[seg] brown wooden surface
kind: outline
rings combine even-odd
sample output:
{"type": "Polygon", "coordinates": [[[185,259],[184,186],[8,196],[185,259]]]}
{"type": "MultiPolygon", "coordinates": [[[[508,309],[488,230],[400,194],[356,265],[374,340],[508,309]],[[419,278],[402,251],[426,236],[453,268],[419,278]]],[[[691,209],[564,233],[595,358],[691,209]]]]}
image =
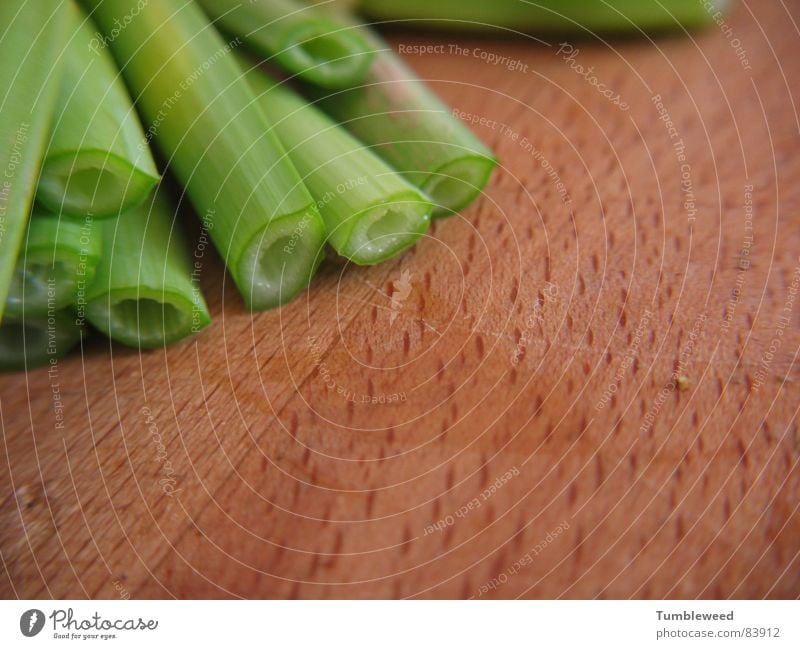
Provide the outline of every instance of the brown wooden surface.
{"type": "Polygon", "coordinates": [[[0,594],[9,597],[683,597],[797,597],[800,593],[800,459],[799,396],[800,295],[790,292],[800,261],[800,163],[798,2],[740,2],[726,32],[715,27],[691,39],[576,44],[580,63],[631,106],[627,112],[614,105],[549,46],[522,39],[394,33],[394,44],[455,43],[519,60],[530,69],[513,71],[464,54],[408,55],[408,60],[453,107],[499,122],[473,128],[499,155],[503,163],[483,198],[461,216],[435,225],[428,237],[404,257],[370,270],[325,265],[308,294],[279,311],[249,317],[212,252],[206,255],[204,283],[216,322],[194,341],[147,355],[100,343],[60,363],[53,377],[43,371],[0,377],[3,442],[0,476],[0,594]],[[680,161],[651,97],[659,94],[682,140],[697,205],[693,223],[683,201],[680,161]],[[167,495],[159,482],[170,469],[157,459],[156,429],[173,470],[175,494],[167,495]],[[380,405],[360,399],[405,392],[405,400],[380,405]],[[478,495],[510,469],[513,475],[484,501],[478,495]],[[738,38],[752,68],[744,70],[729,39],[738,38]],[[53,386],[63,402],[63,429],[56,427],[53,386]],[[752,231],[745,212],[746,185],[753,184],[752,231]],[[617,392],[603,408],[597,405],[612,382],[617,392]],[[477,496],[481,504],[459,517],[455,513],[477,496]],[[516,367],[511,358],[527,339],[524,354],[516,367]],[[570,195],[566,205],[556,185],[559,178],[570,195]],[[775,338],[779,341],[770,362],[762,362],[775,338]],[[537,555],[513,566],[543,540],[537,555]]]}

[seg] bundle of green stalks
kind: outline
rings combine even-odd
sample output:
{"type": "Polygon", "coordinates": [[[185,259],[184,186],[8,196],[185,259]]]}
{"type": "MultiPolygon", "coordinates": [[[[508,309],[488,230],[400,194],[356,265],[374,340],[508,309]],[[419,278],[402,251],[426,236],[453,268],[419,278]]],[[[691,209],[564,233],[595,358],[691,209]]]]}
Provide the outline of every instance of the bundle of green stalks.
{"type": "MultiPolygon", "coordinates": [[[[116,342],[141,349],[165,347],[195,334],[211,322],[192,253],[176,215],[177,197],[161,179],[168,171],[180,184],[224,262],[248,309],[255,311],[282,306],[306,289],[329,249],[356,266],[377,264],[401,254],[424,235],[432,220],[462,211],[482,193],[498,161],[492,153],[373,31],[337,9],[333,0],[157,0],[4,0],[0,5],[0,55],[0,175],[0,368],[18,370],[55,362],[93,330],[116,342]]],[[[697,26],[710,22],[708,4],[693,0],[579,2],[444,0],[438,2],[357,0],[348,4],[379,20],[507,28],[530,31],[625,31],[697,26]]]]}
{"type": "Polygon", "coordinates": [[[168,344],[201,329],[210,321],[203,297],[192,278],[186,241],[173,227],[173,217],[162,199],[151,198],[159,176],[139,118],[114,60],[94,23],[75,0],[9,0],[0,7],[0,18],[8,11],[9,25],[37,35],[32,46],[13,48],[10,30],[2,40],[2,52],[8,65],[0,74],[19,69],[6,86],[17,101],[4,103],[0,112],[7,175],[15,181],[4,185],[2,212],[4,223],[0,269],[0,311],[0,369],[27,369],[55,362],[79,343],[89,323],[113,339],[131,345],[150,347],[168,344]],[[24,125],[24,132],[11,140],[10,127],[15,119],[24,125]]]}

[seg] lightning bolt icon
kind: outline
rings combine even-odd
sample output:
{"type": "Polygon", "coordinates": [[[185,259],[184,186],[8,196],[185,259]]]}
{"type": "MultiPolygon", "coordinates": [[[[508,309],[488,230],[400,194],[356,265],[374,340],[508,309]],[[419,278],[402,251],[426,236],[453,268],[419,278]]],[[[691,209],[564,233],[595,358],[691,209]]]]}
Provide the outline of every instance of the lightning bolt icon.
{"type": "Polygon", "coordinates": [[[38,618],[37,614],[35,611],[31,613],[29,620],[29,632],[32,630],[38,618]]]}

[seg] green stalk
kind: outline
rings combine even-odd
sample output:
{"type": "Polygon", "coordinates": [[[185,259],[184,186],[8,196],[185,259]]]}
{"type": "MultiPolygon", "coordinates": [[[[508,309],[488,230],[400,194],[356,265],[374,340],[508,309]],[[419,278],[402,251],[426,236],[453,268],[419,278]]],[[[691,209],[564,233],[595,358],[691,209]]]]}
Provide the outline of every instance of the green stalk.
{"type": "Polygon", "coordinates": [[[325,227],[311,197],[256,102],[255,98],[231,52],[238,42],[225,43],[196,4],[182,0],[157,0],[142,6],[138,0],[84,0],[95,8],[94,17],[106,34],[116,34],[110,45],[124,74],[156,142],[189,195],[197,212],[214,224],[210,234],[250,309],[266,309],[288,301],[307,286],[320,260],[325,238],[325,227]],[[115,20],[127,25],[118,31],[115,20]]]}
{"type": "Polygon", "coordinates": [[[46,213],[34,213],[31,218],[23,251],[19,256],[15,272],[6,302],[6,314],[11,317],[30,316],[41,316],[53,309],[59,310],[76,304],[94,277],[96,267],[100,259],[102,242],[98,227],[89,216],[82,223],[46,213]]]}
{"type": "Polygon", "coordinates": [[[206,12],[224,32],[242,39],[255,53],[266,59],[273,59],[276,64],[312,83],[329,88],[342,88],[362,82],[373,56],[365,39],[353,28],[328,13],[306,6],[295,0],[197,0],[206,12]]]}
{"type": "Polygon", "coordinates": [[[52,311],[43,315],[6,319],[0,326],[0,370],[24,370],[52,363],[75,347],[81,338],[82,328],[71,309],[57,311],[52,311]]]}
{"type": "Polygon", "coordinates": [[[434,0],[361,0],[356,3],[359,12],[373,19],[413,21],[415,26],[481,31],[503,28],[526,32],[545,32],[572,33],[586,31],[598,33],[620,33],[641,30],[647,32],[684,27],[688,29],[700,28],[712,24],[716,11],[725,11],[730,4],[730,0],[712,0],[710,8],[706,8],[704,0],[602,0],[434,0]]]}
{"type": "Polygon", "coordinates": [[[163,189],[159,188],[152,200],[112,221],[102,222],[104,254],[93,282],[87,292],[86,317],[89,322],[112,339],[133,347],[154,348],[170,344],[195,333],[210,323],[210,315],[197,281],[183,235],[175,220],[175,215],[162,195],[163,189]]]}
{"type": "Polygon", "coordinates": [[[37,179],[55,105],[59,79],[58,56],[64,44],[63,14],[63,0],[1,0],[0,5],[0,322],[17,259],[26,229],[37,179]]]}
{"type": "Polygon", "coordinates": [[[467,206],[480,194],[496,164],[494,156],[464,124],[454,117],[451,112],[379,38],[363,27],[377,53],[376,59],[369,71],[363,85],[321,97],[320,106],[345,126],[364,143],[375,148],[376,153],[411,182],[429,195],[436,206],[434,216],[449,215],[467,206]]]}
{"type": "Polygon", "coordinates": [[[328,241],[339,254],[358,264],[369,265],[388,259],[416,242],[429,226],[432,204],[422,192],[393,171],[390,167],[330,118],[283,85],[276,83],[260,70],[251,66],[243,56],[241,63],[248,81],[255,92],[263,109],[315,199],[328,231],[328,241]]]}
{"type": "Polygon", "coordinates": [[[114,217],[144,200],[158,181],[158,174],[140,123],[111,54],[97,35],[97,30],[74,0],[68,0],[65,15],[69,40],[65,53],[63,72],[52,137],[42,169],[37,192],[38,201],[53,212],[81,217],[89,213],[98,218],[114,217]]]}

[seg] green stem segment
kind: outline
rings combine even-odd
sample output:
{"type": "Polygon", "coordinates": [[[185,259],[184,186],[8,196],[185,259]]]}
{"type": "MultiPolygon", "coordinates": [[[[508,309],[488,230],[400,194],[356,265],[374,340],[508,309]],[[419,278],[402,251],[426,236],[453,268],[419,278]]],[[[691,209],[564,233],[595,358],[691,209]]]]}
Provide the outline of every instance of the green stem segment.
{"type": "Polygon", "coordinates": [[[238,42],[225,43],[196,4],[182,0],[160,0],[141,6],[140,0],[84,0],[95,8],[93,15],[106,34],[116,34],[110,45],[157,143],[189,195],[197,212],[214,224],[210,234],[250,309],[271,308],[289,300],[307,286],[320,260],[325,237],[325,227],[311,197],[262,112],[230,51],[238,42]],[[115,21],[126,21],[126,28],[115,31],[115,21]]]}
{"type": "Polygon", "coordinates": [[[195,333],[210,323],[210,316],[195,275],[182,232],[174,222],[175,216],[159,190],[152,200],[112,221],[102,222],[104,255],[87,294],[86,317],[89,322],[112,339],[133,347],[154,348],[170,344],[195,333]]]}
{"type": "Polygon", "coordinates": [[[363,85],[321,97],[320,106],[345,126],[364,143],[370,146],[389,164],[430,196],[436,206],[435,216],[449,215],[467,206],[480,194],[496,164],[494,156],[477,138],[378,37],[363,28],[377,52],[376,59],[369,71],[363,85]]]}
{"type": "Polygon", "coordinates": [[[90,214],[97,218],[113,217],[143,201],[158,181],[158,173],[140,123],[111,54],[97,37],[97,29],[74,0],[68,0],[65,15],[69,40],[64,56],[64,66],[52,137],[42,169],[37,192],[38,201],[53,212],[81,217],[90,214]]]}
{"type": "Polygon", "coordinates": [[[339,254],[358,264],[375,264],[391,257],[415,243],[428,227],[433,206],[423,193],[392,170],[389,166],[330,118],[283,85],[276,83],[260,70],[252,67],[242,58],[241,63],[263,109],[315,199],[328,231],[328,241],[339,254]]]}
{"type": "Polygon", "coordinates": [[[2,319],[5,302],[25,233],[37,179],[55,105],[59,82],[58,57],[64,45],[64,0],[3,0],[0,4],[0,321],[2,319]]]}
{"type": "Polygon", "coordinates": [[[73,312],[68,309],[37,316],[26,316],[20,319],[8,318],[0,326],[0,370],[24,370],[52,363],[72,350],[80,340],[83,328],[76,319],[73,312]]]}
{"type": "Polygon", "coordinates": [[[86,289],[93,279],[96,267],[100,260],[102,242],[98,226],[89,216],[82,222],[61,218],[51,214],[34,212],[30,221],[24,248],[19,257],[6,302],[6,314],[11,317],[43,316],[53,309],[59,310],[74,305],[85,296],[86,289]]]}
{"type": "Polygon", "coordinates": [[[362,82],[374,55],[365,39],[352,27],[338,20],[334,16],[293,0],[198,0],[199,4],[224,32],[240,38],[259,56],[272,61],[309,82],[328,88],[342,88],[362,82]]]}
{"type": "Polygon", "coordinates": [[[712,24],[716,13],[727,9],[731,0],[713,0],[709,3],[699,0],[539,0],[531,2],[519,0],[402,0],[402,2],[382,0],[360,0],[356,3],[359,12],[373,19],[413,21],[414,25],[440,29],[468,30],[483,31],[501,28],[517,31],[541,33],[621,33],[639,31],[651,32],[683,27],[688,29],[699,28],[712,24]]]}

